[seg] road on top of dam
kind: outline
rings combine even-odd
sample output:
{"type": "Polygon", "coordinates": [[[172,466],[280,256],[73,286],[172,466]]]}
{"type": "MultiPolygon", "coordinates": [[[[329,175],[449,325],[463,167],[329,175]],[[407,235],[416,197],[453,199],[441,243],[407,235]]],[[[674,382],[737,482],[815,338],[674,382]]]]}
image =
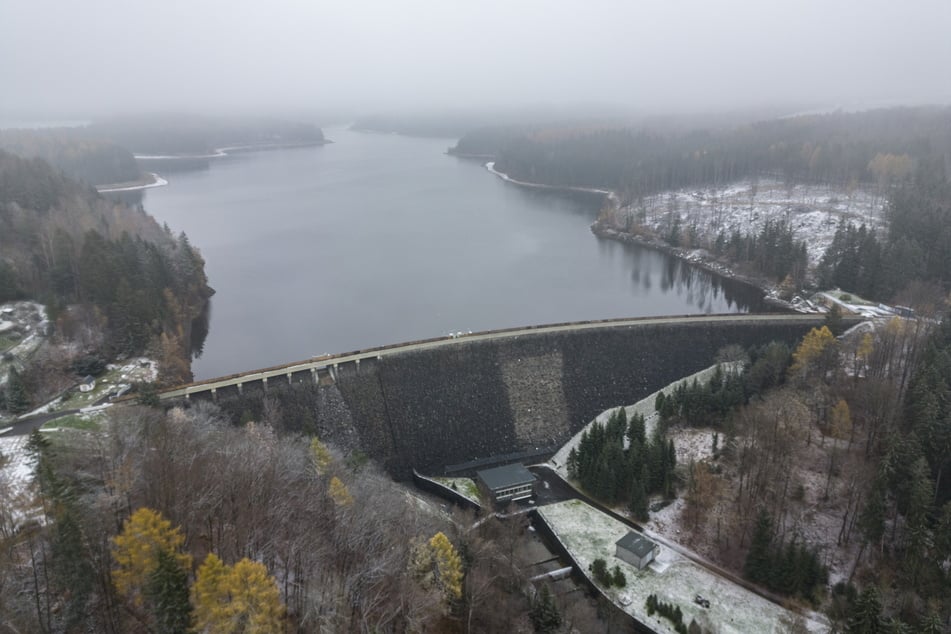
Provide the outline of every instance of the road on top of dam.
{"type": "Polygon", "coordinates": [[[160,399],[181,398],[193,394],[254,381],[284,376],[298,372],[327,368],[364,359],[379,358],[389,355],[436,348],[455,344],[513,338],[532,335],[634,326],[665,325],[681,323],[752,322],[790,322],[819,323],[824,315],[777,313],[761,314],[736,313],[732,314],[655,317],[623,319],[543,325],[474,333],[464,333],[433,339],[389,345],[365,350],[322,356],[272,367],[197,382],[162,391],[160,399]]]}

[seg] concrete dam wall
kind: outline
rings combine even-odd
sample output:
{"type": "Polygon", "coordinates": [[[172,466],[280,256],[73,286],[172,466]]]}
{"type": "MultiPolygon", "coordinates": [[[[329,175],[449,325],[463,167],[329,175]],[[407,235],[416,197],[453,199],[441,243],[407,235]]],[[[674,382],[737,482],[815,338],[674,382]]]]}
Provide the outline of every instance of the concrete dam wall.
{"type": "MultiPolygon", "coordinates": [[[[552,331],[529,332],[495,338],[461,339],[429,348],[390,352],[316,370],[289,372],[265,382],[259,379],[236,386],[219,387],[214,396],[220,406],[237,418],[244,414],[262,417],[264,396],[278,405],[285,428],[312,432],[341,447],[362,450],[400,480],[409,477],[413,468],[431,476],[497,462],[500,455],[525,458],[550,454],[604,409],[636,401],[679,378],[710,365],[719,349],[731,343],[746,347],[778,340],[792,345],[812,327],[822,323],[821,317],[785,316],[740,316],[728,319],[670,319],[552,331]]],[[[191,398],[212,398],[210,391],[192,393],[191,398]]]]}

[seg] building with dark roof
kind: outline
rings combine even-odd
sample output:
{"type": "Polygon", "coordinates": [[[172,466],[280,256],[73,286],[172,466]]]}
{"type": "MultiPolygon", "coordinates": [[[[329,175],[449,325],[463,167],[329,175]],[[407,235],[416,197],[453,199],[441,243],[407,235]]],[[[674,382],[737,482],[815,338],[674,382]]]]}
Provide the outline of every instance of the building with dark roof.
{"type": "Polygon", "coordinates": [[[642,534],[630,530],[626,535],[616,541],[616,551],[615,556],[640,569],[645,568],[656,556],[659,552],[659,546],[654,542],[642,534]]]}
{"type": "Polygon", "coordinates": [[[478,471],[477,476],[480,488],[497,504],[505,504],[514,501],[531,498],[534,494],[534,489],[536,477],[523,465],[519,463],[478,471]]]}

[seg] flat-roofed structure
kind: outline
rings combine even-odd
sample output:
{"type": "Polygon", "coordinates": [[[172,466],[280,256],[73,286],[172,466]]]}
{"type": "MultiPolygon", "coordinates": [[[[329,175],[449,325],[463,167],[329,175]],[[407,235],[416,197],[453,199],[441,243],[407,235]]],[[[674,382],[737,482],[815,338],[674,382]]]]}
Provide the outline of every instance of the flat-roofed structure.
{"type": "Polygon", "coordinates": [[[534,489],[536,478],[524,465],[518,463],[479,471],[477,475],[479,485],[495,504],[504,504],[509,502],[531,498],[534,494],[534,489]]]}
{"type": "Polygon", "coordinates": [[[645,568],[656,556],[659,552],[659,546],[654,542],[642,534],[630,530],[626,535],[619,539],[616,543],[616,551],[615,556],[640,569],[645,568]]]}

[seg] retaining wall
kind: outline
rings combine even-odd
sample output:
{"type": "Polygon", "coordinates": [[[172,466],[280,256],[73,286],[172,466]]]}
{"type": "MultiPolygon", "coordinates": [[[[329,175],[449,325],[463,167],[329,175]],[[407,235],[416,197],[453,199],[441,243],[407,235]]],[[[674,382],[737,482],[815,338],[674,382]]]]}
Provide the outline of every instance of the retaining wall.
{"type": "Polygon", "coordinates": [[[349,450],[359,449],[380,462],[396,478],[409,479],[414,468],[422,474],[443,475],[445,467],[505,454],[534,452],[561,445],[599,413],[616,405],[635,402],[677,379],[711,365],[718,350],[731,343],[746,347],[778,340],[793,344],[822,319],[807,323],[800,318],[776,321],[736,320],[637,324],[571,331],[534,333],[499,339],[471,341],[462,338],[454,345],[397,353],[338,366],[334,382],[270,380],[266,392],[260,386],[244,385],[241,395],[232,389],[217,394],[219,404],[239,418],[244,411],[256,417],[263,414],[262,397],[278,403],[285,428],[314,433],[349,450]]]}

